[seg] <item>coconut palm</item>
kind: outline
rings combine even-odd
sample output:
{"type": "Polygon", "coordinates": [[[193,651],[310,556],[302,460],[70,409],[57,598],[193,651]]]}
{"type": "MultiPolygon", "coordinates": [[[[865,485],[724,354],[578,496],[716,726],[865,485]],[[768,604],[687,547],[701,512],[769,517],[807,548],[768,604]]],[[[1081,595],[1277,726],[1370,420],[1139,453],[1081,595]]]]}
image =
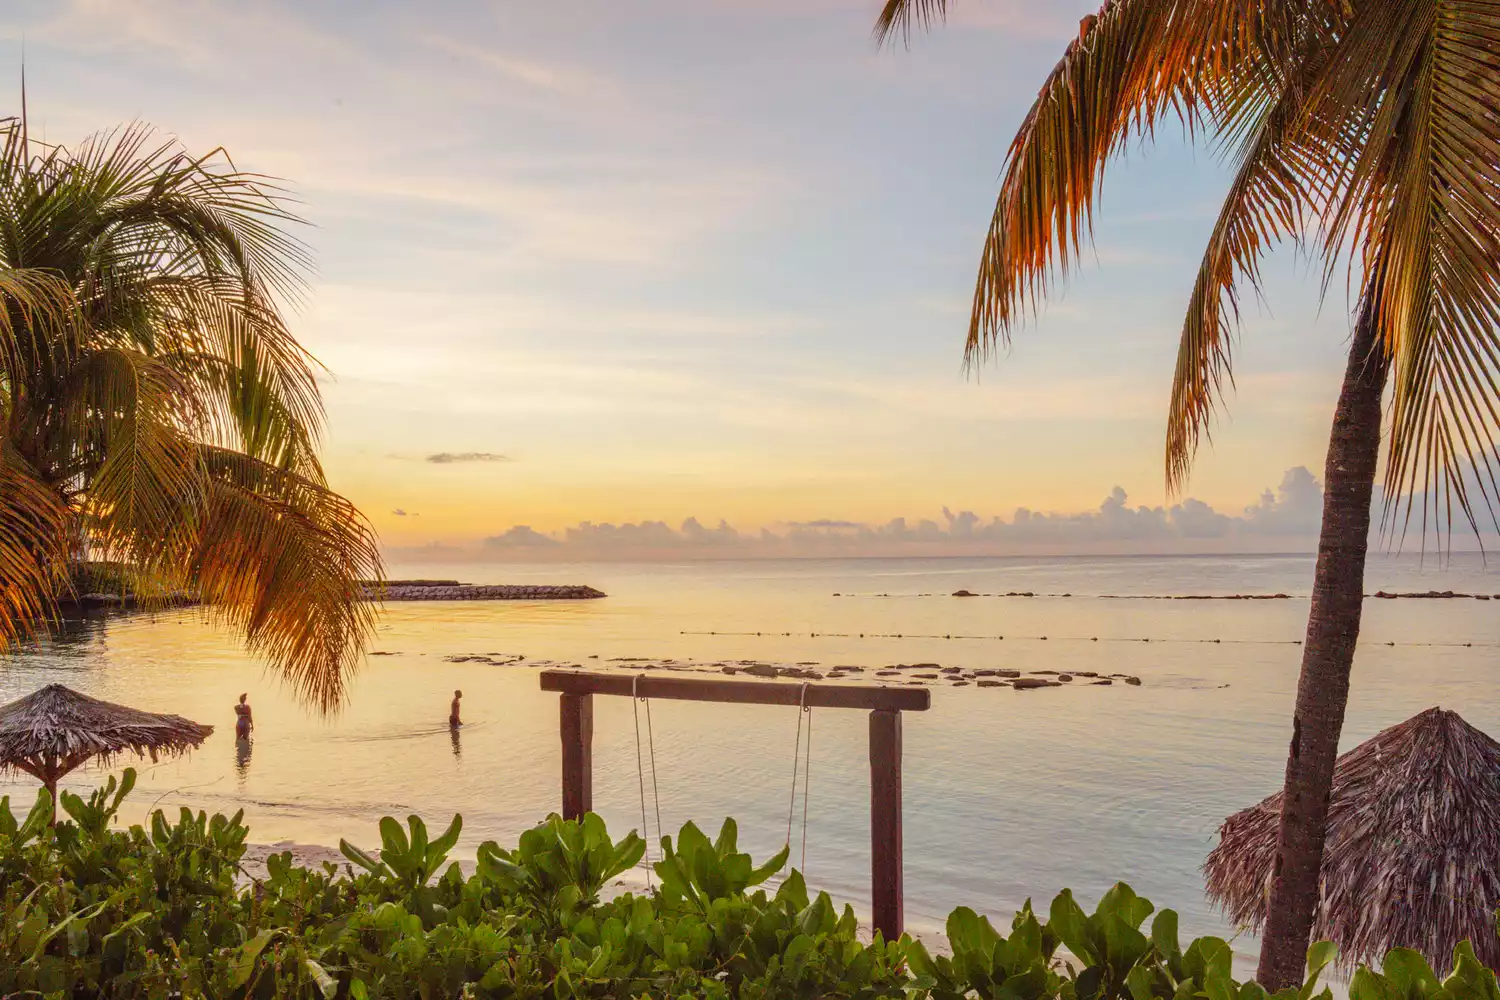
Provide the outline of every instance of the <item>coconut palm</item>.
{"type": "Polygon", "coordinates": [[[279,190],[263,178],[237,170],[221,149],[200,157],[138,125],[95,136],[75,148],[47,147],[28,139],[22,121],[0,123],[0,470],[0,646],[23,635],[69,591],[69,563],[84,557],[109,563],[144,599],[189,589],[216,620],[235,628],[310,701],[326,709],[337,704],[373,630],[373,608],[360,600],[360,581],[382,573],[373,531],[354,506],[328,488],[314,450],[322,419],[316,364],[287,330],[281,307],[300,291],[309,264],[304,246],[286,232],[296,221],[279,190]]]}
{"type": "MultiPolygon", "coordinates": [[[[1272,989],[1299,980],[1319,889],[1328,800],[1359,629],[1372,496],[1382,432],[1382,396],[1390,378],[1388,457],[1383,480],[1389,528],[1472,526],[1494,504],[1500,361],[1500,116],[1500,6],[1493,0],[1109,0],[1081,29],[1045,82],[1009,149],[998,200],[982,254],[966,347],[970,362],[984,359],[1075,262],[1091,227],[1093,205],[1104,167],[1130,139],[1149,139],[1163,119],[1177,118],[1226,153],[1234,172],[1189,298],[1168,413],[1165,467],[1169,489],[1180,489],[1229,379],[1240,293],[1257,286],[1262,255],[1289,239],[1323,261],[1326,281],[1346,267],[1355,298],[1349,358],[1327,455],[1324,511],[1258,978],[1272,989]]],[[[948,0],[887,0],[876,28],[881,39],[901,37],[946,15],[948,0]]]]}

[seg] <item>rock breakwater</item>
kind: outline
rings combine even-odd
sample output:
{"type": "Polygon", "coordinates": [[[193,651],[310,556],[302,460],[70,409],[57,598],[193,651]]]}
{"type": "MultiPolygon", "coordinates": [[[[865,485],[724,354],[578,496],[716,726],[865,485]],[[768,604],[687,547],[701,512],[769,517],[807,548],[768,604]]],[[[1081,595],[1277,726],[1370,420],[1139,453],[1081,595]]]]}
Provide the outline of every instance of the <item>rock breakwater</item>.
{"type": "Polygon", "coordinates": [[[540,600],[590,600],[607,597],[605,593],[586,585],[465,585],[444,581],[436,583],[421,581],[417,582],[396,582],[380,587],[366,586],[363,591],[363,599],[390,602],[421,601],[517,601],[540,600]]]}

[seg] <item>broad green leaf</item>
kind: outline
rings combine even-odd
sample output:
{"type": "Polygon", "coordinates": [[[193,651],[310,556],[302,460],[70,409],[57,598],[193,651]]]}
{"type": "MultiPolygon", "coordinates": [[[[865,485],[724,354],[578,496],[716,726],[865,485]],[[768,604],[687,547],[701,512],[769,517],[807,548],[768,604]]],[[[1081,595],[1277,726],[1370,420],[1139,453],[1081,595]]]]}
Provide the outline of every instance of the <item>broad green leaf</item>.
{"type": "Polygon", "coordinates": [[[255,969],[256,963],[264,949],[280,932],[274,929],[262,930],[240,947],[236,956],[230,977],[230,985],[237,989],[244,986],[249,980],[255,969]]]}
{"type": "Polygon", "coordinates": [[[1177,913],[1170,909],[1162,909],[1152,922],[1151,937],[1152,943],[1158,954],[1164,958],[1180,955],[1178,919],[1177,913]]]}
{"type": "Polygon", "coordinates": [[[1383,975],[1402,996],[1412,998],[1430,996],[1440,988],[1440,984],[1428,961],[1416,950],[1405,948],[1394,948],[1386,954],[1382,968],[1383,975]]]}
{"type": "Polygon", "coordinates": [[[750,870],[746,876],[746,887],[750,888],[761,885],[785,867],[790,855],[790,845],[784,847],[776,855],[763,864],[750,870]]]}
{"type": "Polygon", "coordinates": [[[303,960],[303,966],[312,977],[319,991],[326,1000],[330,1000],[337,995],[338,985],[336,981],[326,970],[322,965],[309,958],[303,960]]]}
{"type": "Polygon", "coordinates": [[[1316,980],[1325,968],[1337,958],[1339,948],[1332,942],[1328,941],[1314,942],[1308,949],[1307,958],[1307,976],[1309,980],[1316,980]]]}
{"type": "Polygon", "coordinates": [[[1359,966],[1350,981],[1349,992],[1349,1000],[1405,1000],[1403,994],[1385,977],[1364,966],[1359,966]]]}
{"type": "Polygon", "coordinates": [[[462,817],[456,814],[450,825],[443,834],[429,844],[426,851],[429,869],[435,870],[457,843],[462,829],[462,817]]]}
{"type": "Polygon", "coordinates": [[[1053,901],[1050,908],[1048,926],[1068,950],[1086,965],[1098,964],[1100,957],[1096,954],[1089,937],[1087,917],[1074,899],[1070,890],[1064,889],[1053,901]]]}

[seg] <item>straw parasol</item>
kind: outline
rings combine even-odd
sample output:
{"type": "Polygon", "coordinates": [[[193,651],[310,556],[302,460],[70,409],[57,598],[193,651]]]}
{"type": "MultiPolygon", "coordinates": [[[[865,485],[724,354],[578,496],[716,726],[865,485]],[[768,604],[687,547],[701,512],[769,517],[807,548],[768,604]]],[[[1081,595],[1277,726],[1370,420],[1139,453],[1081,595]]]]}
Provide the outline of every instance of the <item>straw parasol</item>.
{"type": "MultiPolygon", "coordinates": [[[[1313,939],[1334,941],[1345,964],[1373,960],[1395,946],[1417,949],[1438,969],[1447,969],[1455,944],[1468,938],[1487,967],[1500,968],[1500,938],[1496,934],[1495,913],[1500,904],[1500,743],[1466,723],[1457,713],[1435,707],[1379,734],[1337,759],[1330,803],[1321,895],[1313,930],[1313,939]]],[[[1234,920],[1258,929],[1263,925],[1275,858],[1282,793],[1228,818],[1204,867],[1209,895],[1234,920]]]]}
{"type": "Polygon", "coordinates": [[[149,757],[154,763],[162,754],[175,755],[197,747],[213,732],[213,727],[201,725],[175,715],[154,714],[85,696],[59,684],[52,684],[0,708],[0,770],[20,770],[40,780],[51,793],[56,813],[58,779],[91,759],[106,763],[126,752],[149,757]]]}

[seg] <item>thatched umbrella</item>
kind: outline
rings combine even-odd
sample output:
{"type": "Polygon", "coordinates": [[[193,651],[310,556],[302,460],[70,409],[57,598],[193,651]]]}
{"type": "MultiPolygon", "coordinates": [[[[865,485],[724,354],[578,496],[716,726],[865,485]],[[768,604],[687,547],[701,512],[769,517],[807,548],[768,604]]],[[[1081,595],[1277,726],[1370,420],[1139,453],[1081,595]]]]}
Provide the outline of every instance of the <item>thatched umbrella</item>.
{"type": "Polygon", "coordinates": [[[175,755],[200,746],[214,729],[174,715],[155,714],[84,696],[60,684],[52,684],[0,708],[0,771],[13,768],[38,778],[51,794],[56,815],[57,779],[92,759],[107,763],[126,752],[149,757],[154,763],[162,754],[175,755]]]}
{"type": "MultiPolygon", "coordinates": [[[[1448,968],[1455,944],[1471,939],[1479,958],[1491,968],[1500,968],[1500,938],[1496,934],[1495,913],[1500,904],[1500,743],[1466,723],[1458,714],[1435,707],[1384,731],[1337,759],[1329,810],[1327,840],[1313,938],[1337,943],[1343,963],[1368,962],[1397,946],[1416,949],[1438,969],[1448,968]]],[[[1220,828],[1220,842],[1205,863],[1208,893],[1234,921],[1259,929],[1264,921],[1274,864],[1282,797],[1281,792],[1231,817],[1220,828]]]]}

